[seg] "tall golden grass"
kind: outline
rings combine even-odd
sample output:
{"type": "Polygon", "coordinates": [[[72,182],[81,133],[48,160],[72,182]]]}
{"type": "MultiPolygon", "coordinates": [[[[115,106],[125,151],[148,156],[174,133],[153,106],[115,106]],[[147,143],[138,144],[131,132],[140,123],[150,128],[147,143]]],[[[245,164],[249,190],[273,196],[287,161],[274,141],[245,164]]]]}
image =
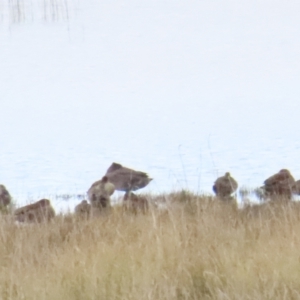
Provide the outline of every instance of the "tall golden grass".
{"type": "Polygon", "coordinates": [[[0,299],[65,299],[138,299],[300,299],[300,204],[295,202],[272,203],[239,209],[233,204],[220,202],[210,197],[198,196],[183,192],[163,196],[169,200],[167,209],[163,211],[153,208],[146,214],[136,214],[124,213],[120,207],[115,207],[110,215],[90,219],[80,220],[71,215],[57,216],[52,223],[20,226],[11,221],[9,216],[3,216],[0,222],[0,299]]]}

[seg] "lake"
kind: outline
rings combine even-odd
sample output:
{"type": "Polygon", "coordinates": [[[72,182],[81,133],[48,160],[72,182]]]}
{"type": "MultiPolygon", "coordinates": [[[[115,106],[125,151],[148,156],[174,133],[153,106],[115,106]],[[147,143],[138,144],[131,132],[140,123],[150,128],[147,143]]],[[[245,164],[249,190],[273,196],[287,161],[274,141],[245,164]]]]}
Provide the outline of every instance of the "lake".
{"type": "Polygon", "coordinates": [[[0,105],[0,183],[5,184],[19,205],[44,197],[50,198],[58,209],[72,208],[79,201],[71,198],[67,201],[54,196],[62,194],[84,194],[94,181],[100,179],[113,161],[146,172],[155,179],[142,192],[161,193],[186,188],[198,193],[212,193],[211,187],[216,178],[229,170],[240,186],[259,187],[267,177],[283,168],[289,168],[296,179],[300,179],[300,166],[297,162],[300,146],[297,133],[300,104],[300,34],[299,1],[197,1],[160,0],[144,1],[47,0],[19,1],[0,0],[0,80],[1,84],[0,105]]]}

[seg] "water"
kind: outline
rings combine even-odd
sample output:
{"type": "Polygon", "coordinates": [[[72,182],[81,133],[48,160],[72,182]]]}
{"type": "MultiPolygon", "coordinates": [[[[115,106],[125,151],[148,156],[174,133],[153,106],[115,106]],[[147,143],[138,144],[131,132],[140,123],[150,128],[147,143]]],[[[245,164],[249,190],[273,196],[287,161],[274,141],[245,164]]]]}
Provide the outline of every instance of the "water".
{"type": "Polygon", "coordinates": [[[57,208],[74,207],[77,200],[62,201],[56,199],[55,194],[84,194],[92,183],[101,177],[113,161],[147,172],[155,179],[144,191],[156,193],[186,188],[196,192],[210,193],[214,180],[229,170],[242,186],[253,187],[260,186],[264,179],[283,168],[289,168],[296,178],[300,178],[300,167],[297,161],[300,145],[297,133],[300,89],[300,36],[299,1],[267,1],[179,1],[175,0],[143,1],[46,0],[18,1],[0,0],[0,112],[0,182],[5,184],[19,204],[45,196],[54,201],[57,208]]]}

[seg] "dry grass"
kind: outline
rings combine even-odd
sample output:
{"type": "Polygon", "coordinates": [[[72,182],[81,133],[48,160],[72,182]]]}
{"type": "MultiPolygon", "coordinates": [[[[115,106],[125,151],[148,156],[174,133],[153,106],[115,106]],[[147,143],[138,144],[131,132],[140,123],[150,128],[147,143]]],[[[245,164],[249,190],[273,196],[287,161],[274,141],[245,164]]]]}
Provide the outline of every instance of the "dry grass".
{"type": "Polygon", "coordinates": [[[124,214],[120,208],[116,207],[111,215],[87,220],[78,220],[72,216],[59,216],[49,224],[18,226],[4,216],[0,223],[0,299],[65,299],[123,299],[277,299],[300,299],[300,203],[273,203],[238,210],[235,205],[221,203],[208,197],[198,197],[185,192],[166,196],[170,201],[168,211],[162,212],[154,209],[145,215],[124,214]]]}

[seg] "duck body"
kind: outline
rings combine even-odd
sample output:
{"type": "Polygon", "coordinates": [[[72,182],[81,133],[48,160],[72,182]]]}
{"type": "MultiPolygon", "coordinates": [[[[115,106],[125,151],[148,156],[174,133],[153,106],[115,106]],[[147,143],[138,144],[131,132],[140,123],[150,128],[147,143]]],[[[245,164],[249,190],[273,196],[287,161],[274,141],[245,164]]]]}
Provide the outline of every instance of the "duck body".
{"type": "Polygon", "coordinates": [[[113,183],[115,187],[116,190],[121,191],[129,192],[130,191],[135,191],[144,187],[148,185],[152,178],[149,177],[147,173],[139,171],[134,170],[126,167],[124,167],[120,164],[116,163],[112,163],[112,164],[108,169],[105,175],[108,178],[109,182],[113,183]]]}
{"type": "Polygon", "coordinates": [[[236,191],[238,187],[238,184],[236,180],[232,177],[231,176],[229,172],[226,172],[224,176],[218,177],[213,186],[213,190],[217,196],[222,197],[220,198],[230,197],[230,195],[236,191]]]}
{"type": "Polygon", "coordinates": [[[265,192],[268,195],[272,197],[275,196],[290,198],[291,198],[293,192],[293,188],[295,184],[295,180],[293,176],[291,175],[290,171],[286,169],[282,169],[277,173],[271,176],[264,181],[264,185],[262,188],[265,192]]]}

